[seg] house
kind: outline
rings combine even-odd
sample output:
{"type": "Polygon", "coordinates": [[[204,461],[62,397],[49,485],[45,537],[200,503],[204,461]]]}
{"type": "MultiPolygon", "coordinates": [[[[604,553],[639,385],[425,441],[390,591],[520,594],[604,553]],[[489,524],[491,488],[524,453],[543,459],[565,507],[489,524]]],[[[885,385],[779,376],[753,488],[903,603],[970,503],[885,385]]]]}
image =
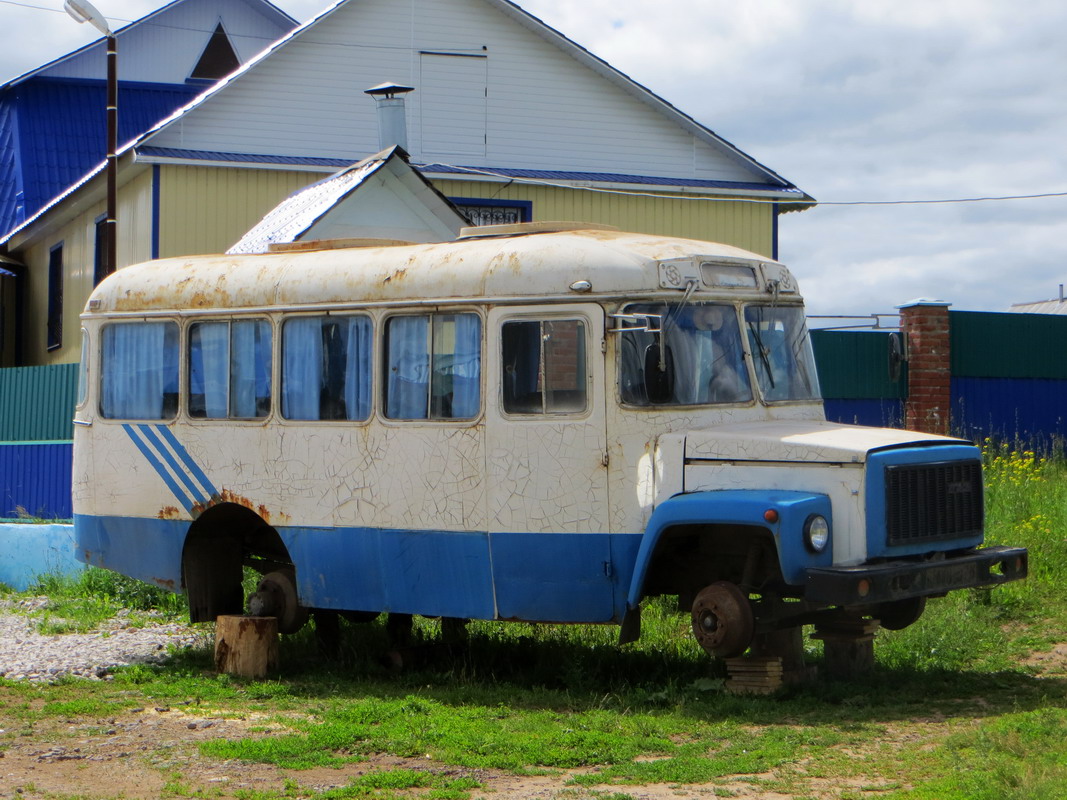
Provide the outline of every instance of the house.
{"type": "MultiPolygon", "coordinates": [[[[8,232],[34,216],[55,197],[62,194],[106,158],[106,89],[105,40],[101,39],[0,85],[0,231],[8,232]]],[[[267,0],[176,0],[116,31],[119,71],[118,100],[119,142],[132,140],[296,26],[297,22],[267,0]]],[[[30,359],[19,357],[23,309],[42,303],[53,308],[52,322],[44,338],[45,352],[69,352],[62,348],[62,319],[56,317],[57,309],[84,301],[76,277],[89,269],[89,286],[97,279],[102,255],[95,227],[103,221],[94,217],[84,253],[50,249],[48,259],[54,274],[78,260],[78,270],[61,281],[37,282],[21,269],[23,259],[0,269],[0,365],[44,362],[36,346],[30,359]]]]}
{"type": "MultiPolygon", "coordinates": [[[[721,241],[771,256],[776,254],[778,213],[815,202],[796,186],[560,33],[506,0],[341,0],[287,35],[124,148],[119,163],[119,265],[173,255],[226,251],[283,199],[302,187],[381,149],[376,104],[362,95],[367,88],[391,80],[415,89],[405,98],[407,150],[420,173],[475,222],[574,220],[610,224],[632,230],[721,241]]],[[[103,166],[88,174],[0,240],[6,256],[24,266],[22,304],[4,295],[3,311],[17,335],[5,337],[2,363],[56,363],[78,359],[77,317],[93,284],[94,221],[103,210],[103,166]]]]}
{"type": "MultiPolygon", "coordinates": [[[[106,153],[105,130],[106,81],[105,76],[105,40],[101,39],[14,79],[0,87],[0,230],[5,232],[23,222],[104,159],[106,153]]],[[[297,25],[296,21],[266,0],[175,0],[164,7],[118,30],[119,74],[119,142],[135,138],[297,25]]]]}
{"type": "Polygon", "coordinates": [[[1064,285],[1060,283],[1058,298],[1036,301],[1012,304],[1008,310],[1009,312],[1018,313],[1049,314],[1067,315],[1067,297],[1064,293],[1064,285]]]}

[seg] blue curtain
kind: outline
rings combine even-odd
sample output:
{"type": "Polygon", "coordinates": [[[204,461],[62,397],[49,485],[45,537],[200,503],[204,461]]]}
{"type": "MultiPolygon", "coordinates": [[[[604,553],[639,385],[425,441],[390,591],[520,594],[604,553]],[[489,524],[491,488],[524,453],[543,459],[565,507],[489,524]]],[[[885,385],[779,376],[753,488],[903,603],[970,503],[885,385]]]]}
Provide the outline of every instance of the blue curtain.
{"type": "Polygon", "coordinates": [[[225,322],[195,323],[190,330],[190,406],[193,414],[210,418],[226,418],[227,412],[229,350],[229,324],[225,322]],[[196,407],[202,395],[202,410],[196,407]]]}
{"type": "Polygon", "coordinates": [[[451,418],[468,419],[476,416],[480,408],[480,366],[481,344],[481,319],[475,314],[460,314],[443,318],[445,322],[455,321],[455,353],[451,361],[452,387],[451,418]]]}
{"type": "Polygon", "coordinates": [[[320,418],[320,400],[323,360],[321,326],[321,318],[317,317],[292,318],[284,323],[283,334],[282,413],[285,418],[297,420],[316,420],[320,418]]]}
{"type": "Polygon", "coordinates": [[[271,344],[269,323],[264,320],[246,320],[232,322],[230,370],[230,416],[237,418],[252,418],[265,416],[269,409],[270,362],[271,344]]]}
{"type": "Polygon", "coordinates": [[[347,318],[348,325],[346,341],[347,357],[344,386],[344,397],[348,420],[364,420],[369,416],[371,405],[371,388],[372,326],[369,317],[355,316],[347,318]]]}
{"type": "Polygon", "coordinates": [[[176,392],[178,383],[177,326],[171,322],[143,322],[137,323],[111,324],[104,328],[102,335],[101,413],[105,418],[158,420],[172,416],[171,409],[165,403],[165,393],[176,392]]]}
{"type": "Polygon", "coordinates": [[[388,322],[386,355],[388,372],[387,389],[386,416],[395,419],[425,419],[428,415],[429,372],[430,362],[428,343],[429,317],[425,316],[392,317],[388,322]]]}

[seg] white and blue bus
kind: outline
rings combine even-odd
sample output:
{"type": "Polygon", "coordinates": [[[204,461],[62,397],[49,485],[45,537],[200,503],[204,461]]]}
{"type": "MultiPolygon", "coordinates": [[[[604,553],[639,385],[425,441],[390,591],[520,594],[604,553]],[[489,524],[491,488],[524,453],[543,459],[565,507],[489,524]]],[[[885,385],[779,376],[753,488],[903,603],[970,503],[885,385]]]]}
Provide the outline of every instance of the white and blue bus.
{"type": "Polygon", "coordinates": [[[827,423],[823,413],[801,295],[783,264],[722,244],[575,226],[535,225],[469,229],[455,242],[409,245],[333,242],[258,255],[173,258],[124,268],[97,286],[82,317],[84,345],[74,449],[74,513],[79,556],[86,562],[188,594],[193,622],[243,612],[242,574],[248,566],[263,574],[252,610],[277,616],[283,632],[299,629],[309,610],[423,615],[441,618],[618,624],[623,642],[639,636],[642,599],[670,594],[691,614],[696,639],[716,657],[741,654],[757,635],[849,612],[901,628],[917,619],[927,596],[1021,578],[1026,574],[1026,550],[983,546],[983,494],[979,451],[968,442],[928,434],[827,423]]]}

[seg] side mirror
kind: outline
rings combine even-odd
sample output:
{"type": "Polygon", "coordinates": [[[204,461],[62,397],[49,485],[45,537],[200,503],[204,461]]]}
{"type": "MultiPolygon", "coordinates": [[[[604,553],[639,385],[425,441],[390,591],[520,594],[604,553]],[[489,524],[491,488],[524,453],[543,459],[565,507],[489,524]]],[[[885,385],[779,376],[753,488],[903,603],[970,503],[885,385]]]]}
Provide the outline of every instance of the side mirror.
{"type": "Polygon", "coordinates": [[[675,375],[672,349],[668,346],[663,351],[658,343],[647,345],[644,356],[644,377],[646,394],[649,402],[653,404],[661,404],[669,402],[673,397],[675,375]]]}
{"type": "Polygon", "coordinates": [[[890,333],[888,340],[888,376],[890,381],[895,383],[900,380],[905,359],[904,352],[903,333],[890,333]]]}

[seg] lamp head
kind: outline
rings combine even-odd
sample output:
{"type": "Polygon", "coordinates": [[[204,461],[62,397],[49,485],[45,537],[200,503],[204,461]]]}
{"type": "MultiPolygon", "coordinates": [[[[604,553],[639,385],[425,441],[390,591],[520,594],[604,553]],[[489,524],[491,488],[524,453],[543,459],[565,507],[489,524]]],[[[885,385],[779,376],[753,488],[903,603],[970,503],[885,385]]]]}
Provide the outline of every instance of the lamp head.
{"type": "Polygon", "coordinates": [[[106,36],[114,35],[104,17],[88,0],[64,0],[64,10],[76,21],[80,23],[88,22],[106,36]]]}

